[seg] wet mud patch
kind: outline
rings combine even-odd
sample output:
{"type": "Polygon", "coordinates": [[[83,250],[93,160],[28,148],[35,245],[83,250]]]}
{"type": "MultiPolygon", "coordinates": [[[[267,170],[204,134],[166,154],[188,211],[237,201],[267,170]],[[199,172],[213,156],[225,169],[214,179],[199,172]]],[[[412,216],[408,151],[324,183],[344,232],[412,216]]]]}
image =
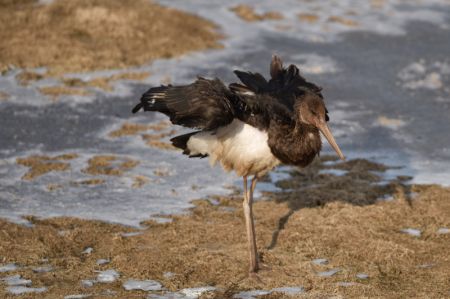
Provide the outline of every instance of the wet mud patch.
{"type": "Polygon", "coordinates": [[[65,171],[70,169],[70,163],[65,162],[76,158],[79,156],[76,154],[64,154],[56,156],[52,157],[48,156],[41,155],[43,156],[36,155],[23,158],[17,158],[15,163],[29,168],[29,171],[21,178],[24,180],[32,180],[36,178],[52,171],[65,171]]]}
{"type": "MultiPolygon", "coordinates": [[[[259,274],[259,280],[247,276],[247,249],[241,194],[226,197],[218,196],[192,202],[196,205],[188,214],[171,216],[172,222],[160,224],[150,220],[141,224],[147,228],[137,231],[132,228],[100,222],[68,218],[57,218],[42,220],[28,217],[34,226],[26,227],[0,220],[0,255],[4,264],[14,263],[21,266],[6,273],[0,273],[1,277],[17,274],[33,281],[33,287],[47,287],[46,296],[57,296],[88,293],[97,296],[111,292],[117,297],[186,292],[190,288],[204,287],[210,291],[200,298],[228,298],[245,291],[256,290],[266,298],[284,298],[286,287],[303,291],[295,296],[318,297],[338,295],[348,297],[445,297],[448,292],[450,270],[447,249],[450,245],[450,234],[440,233],[450,226],[450,189],[432,185],[407,185],[407,177],[396,177],[387,181],[383,175],[390,167],[365,160],[353,160],[341,163],[327,156],[307,168],[293,171],[291,178],[279,181],[284,191],[266,194],[254,206],[258,246],[261,260],[265,267],[259,274]],[[166,290],[125,290],[124,284],[131,281],[160,283],[166,290]],[[117,272],[113,281],[101,283],[96,281],[99,271],[117,272]],[[36,273],[31,270],[44,264],[52,267],[50,272],[36,273]],[[407,229],[421,232],[415,236],[403,232],[407,229]],[[110,263],[98,264],[100,259],[107,259],[110,263]],[[86,254],[86,248],[93,248],[86,254]]],[[[0,295],[6,296],[6,290],[0,287],[0,295]]],[[[42,296],[30,294],[30,298],[42,296]]]]}
{"type": "Polygon", "coordinates": [[[47,67],[52,75],[73,72],[83,72],[104,69],[122,68],[144,64],[159,58],[170,58],[194,51],[222,47],[217,42],[220,37],[214,24],[196,16],[173,9],[166,8],[152,2],[143,0],[134,1],[108,0],[91,1],[83,0],[57,0],[44,5],[36,1],[8,1],[0,6],[0,38],[3,42],[0,46],[0,69],[7,69],[11,64],[17,67],[26,68],[47,67]]]}
{"type": "Polygon", "coordinates": [[[271,11],[263,13],[257,13],[254,8],[248,5],[242,4],[243,5],[239,5],[232,8],[230,9],[240,18],[248,22],[254,22],[268,20],[279,20],[283,19],[283,15],[279,12],[271,11]]]}

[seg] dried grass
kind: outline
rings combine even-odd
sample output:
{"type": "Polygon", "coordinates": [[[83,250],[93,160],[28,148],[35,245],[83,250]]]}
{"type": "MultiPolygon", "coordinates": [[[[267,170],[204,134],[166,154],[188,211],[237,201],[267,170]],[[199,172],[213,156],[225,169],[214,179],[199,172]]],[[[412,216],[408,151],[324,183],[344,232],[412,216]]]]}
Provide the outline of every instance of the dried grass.
{"type": "MultiPolygon", "coordinates": [[[[46,296],[55,297],[85,292],[79,281],[95,277],[95,270],[106,268],[95,264],[98,258],[109,258],[112,262],[106,266],[122,273],[119,281],[111,284],[96,284],[88,293],[100,294],[108,289],[117,292],[115,296],[122,298],[145,293],[139,292],[126,292],[121,284],[128,279],[155,279],[171,290],[208,285],[216,286],[222,290],[207,298],[231,298],[236,292],[251,289],[268,289],[285,286],[304,286],[307,292],[298,298],[326,298],[336,296],[351,298],[444,298],[448,296],[450,271],[448,249],[450,245],[450,235],[437,234],[438,227],[450,227],[450,189],[437,186],[406,185],[397,179],[389,183],[387,189],[377,189],[375,182],[380,179],[375,172],[385,166],[360,161],[339,164],[340,169],[348,169],[344,179],[330,174],[321,174],[319,170],[332,167],[319,163],[295,173],[293,179],[283,182],[290,187],[281,194],[266,194],[278,200],[256,201],[254,209],[256,219],[257,241],[262,261],[268,267],[258,273],[260,280],[247,276],[247,246],[240,197],[216,197],[219,205],[213,205],[207,200],[194,201],[195,206],[190,215],[173,216],[173,223],[159,224],[149,220],[143,224],[148,227],[141,235],[125,238],[120,233],[131,231],[130,228],[94,221],[86,221],[70,218],[40,220],[29,218],[35,225],[30,228],[0,220],[0,253],[4,263],[15,262],[24,266],[18,273],[33,281],[33,286],[49,286],[46,296]],[[55,270],[49,273],[34,273],[29,269],[40,264],[43,258],[47,258],[55,270]],[[408,227],[418,228],[423,232],[421,237],[413,237],[399,231],[408,227]],[[320,277],[316,273],[338,267],[343,270],[332,277],[320,277]],[[321,266],[310,263],[314,258],[328,258],[329,264],[321,266]],[[391,194],[395,199],[389,202],[373,199],[384,194],[391,194]],[[88,256],[80,253],[87,247],[94,247],[94,252],[88,256]],[[355,275],[362,272],[369,274],[368,280],[358,279],[355,275]],[[353,282],[351,286],[339,286],[338,282],[353,282]],[[171,277],[164,277],[165,272],[176,273],[171,277]],[[310,179],[318,180],[316,187],[311,184],[310,179]],[[409,198],[412,192],[419,194],[413,199],[409,198]],[[305,185],[313,188],[313,193],[305,185]],[[64,236],[58,233],[65,230],[64,236]]],[[[281,298],[276,293],[262,298],[281,298]]],[[[5,289],[0,289],[0,296],[5,296],[5,289]]]]}
{"type": "Polygon", "coordinates": [[[338,16],[331,16],[328,18],[328,22],[338,23],[347,26],[352,27],[356,27],[360,24],[354,20],[338,16]]]}
{"type": "Polygon", "coordinates": [[[133,160],[110,155],[99,155],[95,156],[88,160],[88,167],[82,170],[82,172],[92,175],[100,175],[121,176],[124,172],[136,167],[140,162],[133,160]]]}
{"type": "Polygon", "coordinates": [[[220,38],[215,25],[196,16],[158,5],[145,0],[57,0],[47,5],[41,5],[34,1],[3,1],[0,6],[0,41],[0,70],[8,69],[10,64],[23,68],[48,67],[50,76],[71,72],[82,72],[96,70],[121,68],[145,64],[159,58],[170,58],[194,51],[222,47],[216,42],[220,38]]]}
{"type": "Polygon", "coordinates": [[[71,160],[79,156],[76,154],[65,154],[52,157],[35,155],[29,157],[23,158],[17,158],[16,161],[17,164],[29,167],[29,171],[21,179],[28,180],[32,180],[36,178],[52,171],[65,171],[70,169],[70,163],[59,161],[64,161],[71,160]]]}
{"type": "Polygon", "coordinates": [[[62,86],[51,86],[47,87],[43,87],[39,88],[39,91],[43,94],[52,97],[53,100],[57,100],[60,96],[65,95],[74,95],[85,96],[90,94],[90,92],[84,89],[78,88],[70,88],[62,86]]]}
{"type": "Polygon", "coordinates": [[[130,123],[127,122],[122,125],[119,129],[113,131],[108,134],[111,137],[116,138],[126,136],[131,136],[136,135],[141,132],[151,130],[158,131],[162,131],[170,127],[170,122],[166,121],[161,121],[155,124],[146,125],[142,124],[130,123]]]}
{"type": "Polygon", "coordinates": [[[298,16],[299,20],[304,22],[313,23],[317,22],[319,20],[319,16],[315,14],[307,13],[299,13],[298,16]]]}
{"type": "Polygon", "coordinates": [[[0,91],[0,101],[5,101],[9,99],[9,95],[7,93],[0,91]]]}
{"type": "Polygon", "coordinates": [[[232,8],[231,9],[238,17],[248,22],[252,22],[268,20],[279,20],[283,19],[283,15],[278,12],[269,11],[262,14],[260,14],[256,13],[252,7],[248,5],[242,4],[243,5],[239,5],[232,8]]]}

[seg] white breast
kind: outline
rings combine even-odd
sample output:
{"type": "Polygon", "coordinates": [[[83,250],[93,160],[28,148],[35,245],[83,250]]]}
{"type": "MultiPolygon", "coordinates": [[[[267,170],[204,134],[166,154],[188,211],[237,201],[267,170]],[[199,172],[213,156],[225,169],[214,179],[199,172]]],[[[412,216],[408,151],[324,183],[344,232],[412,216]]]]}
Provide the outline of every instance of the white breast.
{"type": "Polygon", "coordinates": [[[236,119],[232,123],[215,131],[202,132],[192,136],[188,141],[187,145],[192,154],[205,154],[209,155],[211,164],[215,164],[219,160],[223,167],[227,171],[234,170],[239,176],[256,175],[262,176],[281,162],[272,154],[267,142],[268,138],[267,132],[258,129],[236,119]]]}

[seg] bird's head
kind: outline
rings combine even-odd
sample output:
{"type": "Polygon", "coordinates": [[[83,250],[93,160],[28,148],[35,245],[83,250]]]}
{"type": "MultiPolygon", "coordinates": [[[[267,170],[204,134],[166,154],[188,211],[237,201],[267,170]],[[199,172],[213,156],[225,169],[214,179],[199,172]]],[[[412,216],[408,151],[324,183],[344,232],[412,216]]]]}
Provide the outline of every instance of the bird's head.
{"type": "Polygon", "coordinates": [[[327,124],[329,118],[327,114],[328,112],[326,108],[323,100],[318,94],[311,92],[307,92],[297,99],[295,104],[295,108],[297,115],[297,119],[301,122],[315,127],[320,130],[330,144],[342,160],[346,160],[344,156],[336,142],[327,124]]]}

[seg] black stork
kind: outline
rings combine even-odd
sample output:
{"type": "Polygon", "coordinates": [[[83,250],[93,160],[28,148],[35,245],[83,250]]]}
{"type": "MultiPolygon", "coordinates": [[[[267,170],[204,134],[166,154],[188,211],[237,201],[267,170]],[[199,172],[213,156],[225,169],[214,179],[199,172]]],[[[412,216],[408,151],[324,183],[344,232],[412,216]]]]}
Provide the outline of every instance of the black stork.
{"type": "Polygon", "coordinates": [[[327,125],[328,117],[320,87],[306,80],[300,74],[298,69],[294,64],[284,69],[281,59],[274,55],[270,65],[271,80],[267,81],[260,73],[238,71],[234,72],[242,83],[232,83],[227,87],[218,79],[211,80],[199,77],[193,84],[182,86],[162,86],[152,88],[145,92],[132,111],[134,114],[142,108],[146,111],[157,111],[168,115],[173,124],[196,129],[196,131],[175,137],[171,141],[175,147],[182,149],[183,153],[191,157],[209,157],[212,166],[218,161],[226,171],[234,170],[238,175],[243,177],[244,193],[243,203],[250,256],[250,273],[257,272],[259,268],[252,208],[253,194],[257,180],[281,163],[305,168],[320,153],[322,143],[319,131],[323,134],[340,158],[345,159],[327,125]],[[248,176],[253,176],[249,188],[247,182],[248,176]]]}

